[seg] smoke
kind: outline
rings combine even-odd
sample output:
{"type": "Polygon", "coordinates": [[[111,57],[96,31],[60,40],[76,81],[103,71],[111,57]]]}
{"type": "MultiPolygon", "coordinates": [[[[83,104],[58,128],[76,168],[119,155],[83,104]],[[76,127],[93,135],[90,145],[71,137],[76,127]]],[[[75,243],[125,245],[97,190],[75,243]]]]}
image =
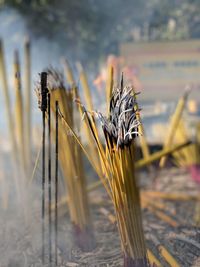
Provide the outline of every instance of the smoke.
{"type": "Polygon", "coordinates": [[[40,198],[40,192],[39,188],[30,188],[24,184],[25,176],[22,176],[18,169],[12,163],[12,159],[10,153],[4,154],[2,152],[1,163],[1,168],[2,172],[1,179],[1,186],[0,219],[1,230],[0,231],[0,266],[31,266],[30,262],[31,258],[35,258],[38,253],[39,248],[40,228],[39,216],[37,215],[38,211],[38,201],[40,198]]]}
{"type": "MultiPolygon", "coordinates": [[[[32,182],[31,184],[28,178],[19,167],[13,164],[10,152],[6,153],[5,152],[1,154],[0,193],[0,266],[11,267],[18,267],[42,266],[42,227],[41,210],[42,192],[41,163],[40,159],[32,182]]],[[[71,233],[71,224],[68,216],[64,216],[62,219],[58,218],[58,259],[60,264],[60,253],[67,261],[73,244],[71,233]]],[[[45,191],[46,199],[45,204],[46,208],[45,215],[45,266],[49,266],[48,261],[49,263],[48,234],[49,227],[48,220],[48,185],[46,179],[45,191]]],[[[53,222],[52,229],[52,260],[55,261],[54,228],[54,224],[53,222]]],[[[52,177],[52,205],[54,205],[54,197],[55,193],[54,182],[54,177],[52,177]]],[[[63,193],[61,189],[64,186],[59,182],[59,196],[63,193]]],[[[54,211],[52,217],[54,222],[54,211]]],[[[60,173],[59,175],[59,180],[61,179],[60,173]]],[[[55,172],[53,168],[52,173],[55,172]]]]}

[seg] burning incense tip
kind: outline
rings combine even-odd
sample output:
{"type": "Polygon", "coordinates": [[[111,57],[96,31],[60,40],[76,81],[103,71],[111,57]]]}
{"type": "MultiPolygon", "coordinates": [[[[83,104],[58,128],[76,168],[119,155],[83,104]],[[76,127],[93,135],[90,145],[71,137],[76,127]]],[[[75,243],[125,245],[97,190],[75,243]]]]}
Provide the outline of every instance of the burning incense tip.
{"type": "Polygon", "coordinates": [[[124,145],[129,146],[133,138],[139,135],[138,128],[140,124],[139,119],[138,121],[137,116],[138,109],[136,109],[136,95],[133,91],[133,87],[125,86],[127,87],[116,88],[113,92],[110,102],[110,114],[108,119],[103,116],[100,112],[97,112],[97,117],[100,119],[102,126],[106,139],[110,138],[109,139],[112,145],[113,142],[117,144],[117,147],[123,147],[124,145]]]}

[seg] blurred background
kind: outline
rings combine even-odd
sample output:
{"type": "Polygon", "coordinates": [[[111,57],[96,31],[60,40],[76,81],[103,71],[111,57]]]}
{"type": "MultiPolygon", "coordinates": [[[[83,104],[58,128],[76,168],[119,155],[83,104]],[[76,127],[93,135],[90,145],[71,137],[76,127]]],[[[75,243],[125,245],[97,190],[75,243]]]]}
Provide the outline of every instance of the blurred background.
{"type": "MultiPolygon", "coordinates": [[[[77,61],[81,62],[85,69],[94,95],[100,95],[95,102],[97,110],[104,104],[100,94],[105,90],[106,71],[106,64],[109,62],[115,66],[116,72],[124,72],[125,78],[131,82],[141,94],[139,98],[139,103],[143,110],[142,114],[144,125],[148,130],[146,134],[149,142],[160,144],[163,140],[165,126],[175,107],[177,101],[187,86],[192,88],[186,111],[190,125],[200,116],[200,74],[200,2],[196,0],[151,0],[147,1],[141,0],[111,0],[107,1],[87,0],[0,0],[0,37],[3,41],[9,87],[12,92],[13,84],[13,55],[15,49],[19,49],[21,62],[23,59],[23,46],[25,37],[29,36],[31,41],[32,99],[34,108],[33,115],[34,124],[38,119],[38,110],[34,90],[34,83],[38,78],[38,74],[43,68],[51,65],[60,69],[61,58],[67,58],[76,74],[77,84],[79,79],[76,69],[77,61]]],[[[4,136],[6,129],[3,98],[1,93],[0,100],[1,126],[0,135],[4,136]]]]}
{"type": "MultiPolygon", "coordinates": [[[[124,85],[133,85],[136,92],[140,92],[137,99],[141,112],[136,113],[137,118],[142,120],[139,131],[141,137],[137,139],[137,149],[136,158],[144,163],[142,170],[138,171],[140,188],[153,194],[144,193],[142,208],[145,216],[144,224],[150,246],[157,253],[158,242],[150,236],[153,232],[170,250],[178,259],[183,267],[200,265],[191,265],[199,255],[200,233],[196,226],[200,225],[199,185],[200,179],[200,0],[4,0],[0,0],[0,196],[0,266],[35,266],[36,262],[41,260],[41,238],[47,229],[41,229],[41,223],[45,224],[45,215],[57,210],[51,203],[51,186],[50,158],[52,157],[52,179],[56,169],[55,190],[58,194],[59,228],[59,246],[54,247],[59,249],[60,260],[75,259],[78,254],[71,241],[75,237],[93,230],[90,226],[89,201],[95,199],[93,208],[95,231],[100,245],[98,251],[90,254],[89,265],[82,264],[89,254],[81,254],[81,266],[100,266],[95,263],[102,260],[107,264],[102,266],[120,266],[113,262],[112,256],[122,259],[118,246],[116,252],[114,244],[119,245],[118,238],[114,229],[113,216],[114,210],[110,208],[103,190],[95,191],[101,184],[97,179],[98,175],[105,183],[105,178],[115,177],[112,173],[126,170],[129,179],[133,170],[132,157],[119,156],[120,160],[114,160],[116,167],[119,161],[121,167],[111,168],[111,176],[106,177],[105,158],[109,167],[111,157],[98,152],[100,145],[96,146],[93,137],[95,130],[91,135],[91,125],[97,129],[100,123],[85,124],[81,119],[84,110],[78,111],[78,101],[74,101],[74,94],[78,86],[78,96],[88,110],[101,111],[105,116],[108,109],[112,84],[112,66],[115,87],[119,85],[123,73],[124,85]],[[55,110],[52,104],[52,128],[46,131],[46,138],[52,129],[52,150],[50,140],[42,143],[42,113],[38,106],[39,93],[36,97],[36,88],[40,89],[40,73],[48,68],[48,86],[53,104],[58,97],[61,112],[82,141],[95,172],[86,158],[82,156],[80,147],[72,139],[72,132],[66,126],[63,119],[58,133],[59,147],[59,162],[53,163],[58,157],[55,148],[55,110]],[[168,238],[171,233],[181,233],[179,226],[191,227],[182,232],[184,236],[193,238],[172,246],[168,238]],[[48,189],[45,185],[45,165],[48,159],[48,189]],[[103,220],[110,216],[113,227],[103,220]],[[44,161],[45,148],[49,150],[44,161]],[[192,251],[194,243],[198,252],[192,251]],[[46,202],[48,206],[48,212],[44,210],[46,202]],[[101,206],[107,209],[99,211],[101,206]],[[90,192],[90,200],[86,200],[90,192]],[[69,207],[69,215],[65,216],[69,207]],[[113,265],[107,265],[110,260],[113,265]],[[166,193],[168,198],[165,203],[166,193]],[[91,265],[92,260],[96,265],[91,265]]],[[[122,198],[129,200],[120,184],[113,191],[118,187],[120,194],[112,193],[116,202],[122,198]]],[[[123,186],[128,190],[123,173],[123,186]]],[[[137,197],[137,191],[129,190],[128,194],[134,193],[137,197]]],[[[180,266],[174,263],[163,266],[180,266]]],[[[43,117],[43,131],[45,127],[45,116],[43,117]]],[[[108,179],[110,184],[114,179],[108,179]]],[[[52,237],[49,229],[48,236],[52,237]]],[[[46,118],[50,118],[50,111],[46,118]]],[[[120,208],[125,206],[116,204],[120,208]]],[[[88,248],[93,246],[92,241],[88,248]]]]}

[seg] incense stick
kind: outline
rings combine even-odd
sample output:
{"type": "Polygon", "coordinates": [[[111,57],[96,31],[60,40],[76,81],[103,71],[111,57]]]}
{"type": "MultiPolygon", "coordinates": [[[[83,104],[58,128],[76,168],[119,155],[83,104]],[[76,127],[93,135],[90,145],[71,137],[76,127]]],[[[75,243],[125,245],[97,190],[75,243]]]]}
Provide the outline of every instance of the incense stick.
{"type": "Polygon", "coordinates": [[[59,145],[58,138],[58,125],[59,127],[58,120],[58,101],[56,101],[56,108],[55,106],[56,112],[56,123],[55,127],[56,131],[55,138],[55,263],[57,267],[57,254],[58,236],[58,143],[59,145]]]}
{"type": "Polygon", "coordinates": [[[51,97],[49,92],[48,94],[48,202],[49,220],[49,256],[49,261],[51,267],[52,259],[52,225],[51,208],[51,97]]]}
{"type": "Polygon", "coordinates": [[[63,60],[64,73],[67,81],[69,83],[70,87],[73,87],[75,83],[75,81],[72,70],[67,60],[65,60],[67,59],[63,60]]]}
{"type": "Polygon", "coordinates": [[[22,94],[21,79],[21,75],[19,58],[19,54],[17,50],[14,53],[14,76],[15,96],[15,119],[16,123],[15,125],[17,144],[17,149],[19,157],[21,171],[25,173],[26,175],[26,158],[25,154],[24,137],[24,130],[23,105],[22,94]]]}
{"type": "Polygon", "coordinates": [[[31,110],[32,105],[31,104],[32,97],[31,96],[31,57],[30,46],[30,42],[29,38],[26,38],[24,46],[24,70],[25,76],[24,74],[25,79],[24,83],[25,87],[25,108],[26,112],[25,117],[25,139],[26,145],[25,147],[27,167],[27,173],[30,177],[31,173],[31,150],[32,152],[31,145],[32,123],[31,110]]]}
{"type": "Polygon", "coordinates": [[[47,91],[48,93],[47,84],[47,74],[46,72],[42,72],[41,75],[41,99],[38,100],[42,102],[39,102],[39,103],[42,113],[42,125],[43,129],[42,134],[42,259],[43,265],[45,262],[45,114],[47,107],[47,91]]]}
{"type": "Polygon", "coordinates": [[[43,110],[42,114],[43,128],[43,135],[42,152],[42,249],[43,265],[44,263],[44,256],[45,250],[44,252],[45,240],[45,207],[45,113],[43,110]]]}
{"type": "MultiPolygon", "coordinates": [[[[18,161],[17,146],[14,133],[14,124],[12,114],[11,104],[9,92],[8,83],[6,75],[6,66],[4,57],[3,44],[1,39],[0,42],[0,75],[3,91],[5,103],[6,113],[8,124],[8,128],[11,142],[12,146],[12,152],[14,167],[18,172],[18,161]]],[[[14,180],[16,187],[17,194],[18,200],[19,201],[21,197],[21,194],[19,184],[17,180],[16,173],[15,171],[14,176],[14,180]]]]}
{"type": "MultiPolygon", "coordinates": [[[[184,109],[187,102],[188,97],[191,90],[188,88],[186,88],[184,95],[180,98],[177,104],[176,109],[171,119],[170,126],[169,130],[165,139],[164,148],[170,147],[173,142],[176,131],[180,121],[181,120],[184,109]]],[[[159,165],[162,169],[163,168],[166,162],[167,157],[162,157],[160,160],[159,165]]]]}

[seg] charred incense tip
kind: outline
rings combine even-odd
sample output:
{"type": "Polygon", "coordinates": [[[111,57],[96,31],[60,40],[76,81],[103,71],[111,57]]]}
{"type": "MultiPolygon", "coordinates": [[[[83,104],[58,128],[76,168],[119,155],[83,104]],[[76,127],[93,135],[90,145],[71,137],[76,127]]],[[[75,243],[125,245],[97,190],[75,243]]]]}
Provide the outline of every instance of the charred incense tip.
{"type": "Polygon", "coordinates": [[[42,91],[44,87],[45,89],[47,86],[47,72],[42,72],[41,75],[41,85],[42,91]]]}
{"type": "Polygon", "coordinates": [[[123,148],[125,146],[129,146],[134,138],[139,135],[138,128],[140,123],[136,116],[139,108],[136,109],[137,104],[136,99],[136,95],[134,92],[132,87],[128,86],[123,87],[123,74],[122,76],[121,84],[120,88],[115,88],[113,91],[110,102],[110,113],[109,118],[104,117],[100,112],[97,112],[97,115],[101,123],[107,141],[109,139],[111,144],[116,143],[117,147],[123,148]]]}
{"type": "Polygon", "coordinates": [[[48,91],[47,86],[47,72],[42,72],[41,75],[41,100],[40,98],[41,104],[39,101],[38,105],[39,103],[39,107],[42,111],[46,111],[47,107],[47,95],[48,91]]]}

